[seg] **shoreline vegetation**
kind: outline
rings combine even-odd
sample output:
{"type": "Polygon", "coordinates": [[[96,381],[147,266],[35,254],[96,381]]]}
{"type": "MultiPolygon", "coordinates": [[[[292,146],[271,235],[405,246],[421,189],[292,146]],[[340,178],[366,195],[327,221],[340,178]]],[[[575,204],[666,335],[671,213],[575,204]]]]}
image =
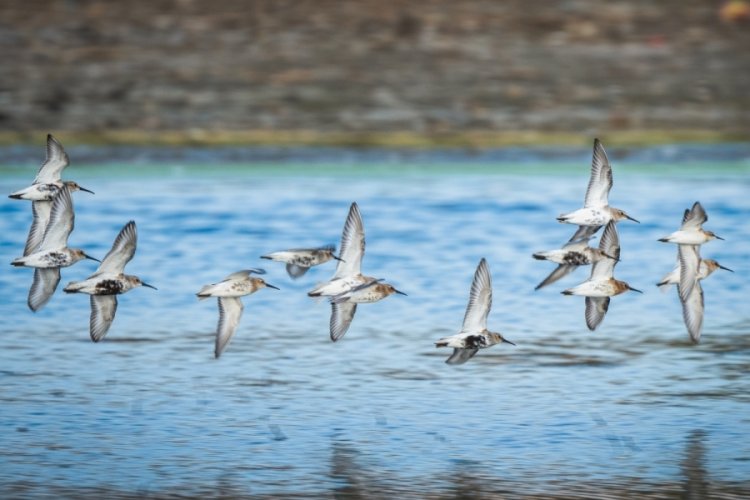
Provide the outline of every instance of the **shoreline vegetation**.
{"type": "MultiPolygon", "coordinates": [[[[66,145],[88,145],[95,146],[112,145],[177,147],[184,146],[218,147],[227,146],[285,146],[371,148],[443,149],[458,148],[482,149],[512,147],[559,146],[590,146],[593,137],[597,136],[609,146],[620,147],[639,147],[672,144],[685,144],[692,143],[713,144],[750,142],[750,130],[725,131],[719,130],[632,129],[606,132],[512,131],[498,131],[476,130],[451,132],[373,131],[366,132],[358,131],[322,132],[311,130],[215,130],[199,129],[154,131],[146,130],[123,129],[100,131],[77,131],[55,130],[49,131],[61,137],[66,145]]],[[[48,131],[7,131],[0,131],[0,146],[40,144],[48,131]]]]}

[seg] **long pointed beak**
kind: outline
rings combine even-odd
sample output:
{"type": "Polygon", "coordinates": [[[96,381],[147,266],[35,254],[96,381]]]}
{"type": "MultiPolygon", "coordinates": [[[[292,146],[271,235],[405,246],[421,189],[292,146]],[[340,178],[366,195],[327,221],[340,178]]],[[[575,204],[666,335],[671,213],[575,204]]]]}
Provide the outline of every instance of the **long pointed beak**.
{"type": "Polygon", "coordinates": [[[721,265],[717,266],[721,269],[726,270],[730,272],[734,272],[733,270],[721,265]]]}
{"type": "Polygon", "coordinates": [[[101,261],[100,260],[89,255],[84,253],[84,257],[87,259],[96,261],[97,262],[101,263],[101,261]]]}
{"type": "Polygon", "coordinates": [[[82,191],[89,192],[87,193],[95,194],[94,192],[90,190],[83,187],[79,186],[79,189],[82,191]]]}
{"type": "Polygon", "coordinates": [[[510,344],[515,346],[516,344],[504,338],[502,338],[502,342],[510,344]]]}
{"type": "Polygon", "coordinates": [[[406,296],[407,296],[407,294],[394,288],[394,292],[398,294],[400,294],[406,296]]]}
{"type": "Polygon", "coordinates": [[[345,262],[344,260],[337,256],[333,255],[332,254],[332,258],[336,260],[341,262],[345,262]]]}
{"type": "Polygon", "coordinates": [[[279,290],[281,289],[273,285],[266,283],[266,287],[278,290],[279,290]]]}
{"type": "Polygon", "coordinates": [[[632,217],[626,214],[625,217],[629,220],[633,221],[637,223],[639,223],[641,222],[632,217]]]}
{"type": "Polygon", "coordinates": [[[150,289],[159,290],[156,287],[151,285],[144,282],[141,282],[141,285],[145,287],[152,288],[150,289]]]}
{"type": "Polygon", "coordinates": [[[714,235],[716,239],[724,241],[725,239],[717,235],[714,235]]]}
{"type": "Polygon", "coordinates": [[[629,286],[628,285],[629,290],[643,294],[644,293],[640,290],[633,288],[629,286]]]}

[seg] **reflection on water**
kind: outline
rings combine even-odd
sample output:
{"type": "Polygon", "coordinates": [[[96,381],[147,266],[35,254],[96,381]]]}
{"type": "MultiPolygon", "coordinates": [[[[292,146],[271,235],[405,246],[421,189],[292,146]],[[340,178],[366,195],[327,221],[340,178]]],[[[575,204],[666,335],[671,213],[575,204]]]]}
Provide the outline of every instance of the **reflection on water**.
{"type": "MultiPolygon", "coordinates": [[[[32,314],[25,305],[31,274],[22,269],[0,268],[4,300],[0,304],[0,491],[6,496],[58,495],[81,498],[306,496],[363,497],[500,498],[505,496],[617,498],[634,491],[640,497],[729,497],[749,492],[750,317],[741,306],[750,292],[746,242],[750,233],[750,179],[727,172],[715,177],[628,172],[627,163],[616,169],[613,202],[643,222],[619,226],[623,251],[616,275],[647,293],[615,297],[603,325],[593,334],[585,328],[583,300],[559,295],[559,290],[585,279],[587,270],[580,270],[555,287],[534,293],[533,286],[551,270],[529,256],[567,240],[571,229],[553,221],[556,214],[581,204],[587,175],[546,165],[544,176],[487,171],[433,175],[423,170],[342,176],[332,173],[249,171],[238,168],[190,174],[172,168],[135,178],[108,176],[93,168],[75,178],[98,194],[76,198],[76,227],[70,242],[101,258],[121,226],[132,217],[139,225],[139,249],[128,269],[159,288],[158,294],[132,292],[122,297],[111,332],[99,345],[88,340],[88,300],[59,294],[40,313],[32,314]],[[298,281],[289,280],[282,266],[267,265],[269,281],[283,288],[280,293],[250,296],[236,337],[220,361],[212,359],[216,304],[195,301],[195,290],[235,270],[262,265],[258,256],[277,249],[337,242],[348,206],[355,199],[362,209],[368,239],[363,268],[374,276],[383,276],[410,295],[362,306],[347,336],[335,345],[328,340],[328,305],[311,301],[304,292],[330,276],[334,266],[320,266],[298,281]],[[698,198],[709,211],[709,227],[727,240],[706,245],[702,253],[736,270],[705,280],[706,318],[702,343],[693,347],[685,331],[676,294],[648,287],[673,266],[676,250],[655,240],[675,229],[683,210],[698,198]],[[460,327],[474,267],[485,256],[494,275],[494,305],[488,323],[519,345],[490,348],[462,367],[448,367],[432,342],[460,327]]],[[[10,262],[24,246],[30,207],[8,199],[0,202],[0,261],[10,262]]],[[[91,274],[96,264],[80,263],[63,271],[63,282],[91,274]]],[[[22,180],[13,174],[0,178],[0,188],[8,192],[22,180]]]]}

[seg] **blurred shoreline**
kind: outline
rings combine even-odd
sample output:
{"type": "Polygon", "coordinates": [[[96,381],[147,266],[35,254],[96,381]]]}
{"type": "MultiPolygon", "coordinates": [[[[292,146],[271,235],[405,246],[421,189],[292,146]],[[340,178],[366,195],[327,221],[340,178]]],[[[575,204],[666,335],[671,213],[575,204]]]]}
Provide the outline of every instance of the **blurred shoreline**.
{"type": "MultiPolygon", "coordinates": [[[[0,146],[27,145],[42,144],[47,133],[54,133],[66,146],[77,145],[106,146],[202,146],[209,147],[232,146],[261,146],[379,148],[437,149],[444,148],[468,148],[483,149],[513,147],[559,146],[590,146],[593,136],[585,133],[550,131],[507,131],[473,130],[438,133],[424,133],[409,131],[359,132],[323,132],[312,130],[210,130],[195,129],[158,131],[129,129],[125,130],[103,130],[90,132],[58,130],[38,131],[0,131],[0,146]]],[[[636,130],[621,130],[598,134],[599,138],[610,147],[640,147],[671,144],[719,144],[745,142],[750,143],[750,130],[736,131],[677,129],[640,129],[636,130]]]]}

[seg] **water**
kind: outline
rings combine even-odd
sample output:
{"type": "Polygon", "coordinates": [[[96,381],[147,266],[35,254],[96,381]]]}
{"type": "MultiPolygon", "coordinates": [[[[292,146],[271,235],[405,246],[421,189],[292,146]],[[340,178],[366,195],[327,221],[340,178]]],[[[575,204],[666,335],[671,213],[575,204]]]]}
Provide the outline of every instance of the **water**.
{"type": "MultiPolygon", "coordinates": [[[[71,166],[65,174],[97,194],[75,193],[77,219],[70,243],[101,259],[121,227],[130,219],[137,220],[140,245],[127,269],[160,289],[139,288],[121,297],[113,328],[99,345],[88,340],[88,297],[58,294],[36,315],[25,306],[32,272],[4,266],[0,275],[4,297],[0,310],[0,490],[16,496],[60,495],[76,497],[330,495],[414,496],[515,495],[621,496],[625,491],[647,494],[748,495],[750,471],[750,327],[747,244],[750,233],[750,168],[746,158],[713,165],[650,164],[624,159],[616,164],[611,202],[643,222],[619,224],[623,256],[615,275],[647,293],[616,296],[603,323],[595,333],[585,329],[583,298],[560,296],[559,291],[586,279],[587,267],[538,293],[532,289],[555,266],[531,259],[531,253],[561,245],[575,228],[556,223],[554,216],[580,206],[588,179],[586,153],[580,161],[499,163],[465,157],[432,166],[405,158],[370,158],[361,166],[329,158],[309,164],[294,160],[250,165],[182,162],[71,166]],[[283,265],[258,259],[263,252],[338,242],[349,204],[356,199],[362,211],[368,243],[362,270],[387,280],[408,294],[361,306],[347,335],[335,345],[328,338],[329,306],[309,299],[304,292],[333,273],[333,263],[314,268],[298,282],[287,278],[283,265]],[[718,271],[704,282],[706,313],[702,343],[690,344],[675,291],[662,295],[653,284],[675,264],[676,247],[655,241],[678,227],[682,212],[699,199],[710,214],[706,226],[727,240],[707,243],[701,252],[737,272],[718,271]],[[463,317],[473,272],[481,257],[487,257],[494,280],[494,305],[488,325],[519,345],[495,345],[459,368],[443,364],[450,352],[433,348],[434,340],[457,331],[463,317]],[[282,291],[266,289],[244,299],[245,310],[238,332],[220,360],[212,359],[217,303],[195,300],[195,291],[237,269],[260,266],[282,291]]],[[[30,217],[29,204],[0,197],[0,262],[21,255],[30,217]]],[[[0,191],[8,193],[27,184],[33,165],[2,170],[0,191]]],[[[63,270],[62,284],[88,276],[97,264],[88,260],[63,270]]]]}

